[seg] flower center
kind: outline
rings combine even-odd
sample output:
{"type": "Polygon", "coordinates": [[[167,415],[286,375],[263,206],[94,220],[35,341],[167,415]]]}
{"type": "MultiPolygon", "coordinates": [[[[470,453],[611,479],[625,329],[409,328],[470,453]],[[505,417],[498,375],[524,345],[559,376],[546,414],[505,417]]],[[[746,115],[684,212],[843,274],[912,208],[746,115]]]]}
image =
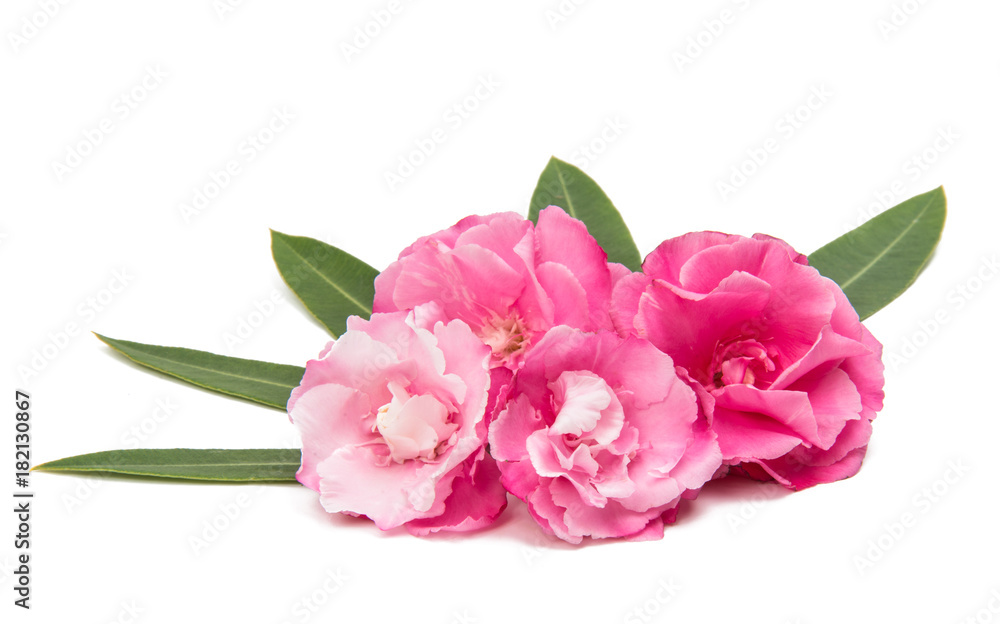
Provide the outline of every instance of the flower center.
{"type": "Polygon", "coordinates": [[[709,370],[711,377],[710,384],[703,380],[703,384],[710,388],[721,388],[727,385],[736,384],[756,385],[768,373],[775,371],[777,354],[765,347],[759,340],[752,339],[738,339],[717,345],[709,370]]]}
{"type": "Polygon", "coordinates": [[[614,392],[603,379],[587,371],[565,371],[554,381],[549,384],[556,418],[550,428],[551,432],[561,435],[568,446],[576,447],[583,441],[600,445],[607,445],[617,439],[621,432],[625,415],[622,406],[614,392]]]}
{"type": "Polygon", "coordinates": [[[529,436],[527,444],[529,457],[538,474],[552,478],[565,478],[589,505],[603,508],[611,497],[628,497],[634,492],[635,486],[629,477],[628,468],[638,442],[638,431],[624,426],[624,409],[613,389],[601,378],[588,371],[563,371],[558,378],[548,384],[555,419],[547,430],[537,430],[529,436]]]}
{"type": "Polygon", "coordinates": [[[480,330],[480,339],[492,349],[493,355],[493,367],[507,366],[519,359],[530,342],[530,335],[522,320],[516,314],[506,318],[495,316],[485,322],[480,330]]]}
{"type": "Polygon", "coordinates": [[[448,446],[454,442],[458,425],[452,422],[448,408],[431,395],[410,395],[408,391],[397,384],[389,383],[389,389],[393,396],[392,400],[378,409],[372,430],[378,432],[389,449],[391,459],[398,463],[413,459],[432,461],[448,446]]]}

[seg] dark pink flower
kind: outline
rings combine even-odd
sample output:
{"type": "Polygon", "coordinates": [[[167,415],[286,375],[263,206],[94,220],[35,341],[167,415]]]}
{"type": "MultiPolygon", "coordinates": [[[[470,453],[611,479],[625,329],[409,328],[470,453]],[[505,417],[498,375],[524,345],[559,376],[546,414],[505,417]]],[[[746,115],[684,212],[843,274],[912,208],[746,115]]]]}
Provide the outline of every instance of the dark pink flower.
{"type": "Polygon", "coordinates": [[[796,490],[849,477],[859,470],[871,432],[871,421],[882,406],[884,378],[880,344],[863,325],[839,286],[808,266],[807,259],[781,240],[762,235],[749,238],[712,232],[698,232],[665,241],[644,261],[643,270],[617,282],[611,314],[620,333],[645,338],[672,357],[681,374],[692,383],[719,442],[726,464],[743,466],[751,475],[769,477],[796,490]]]}
{"type": "Polygon", "coordinates": [[[627,272],[619,265],[608,265],[605,254],[581,221],[570,217],[558,207],[550,207],[540,212],[537,226],[515,213],[467,217],[452,227],[416,241],[376,278],[375,313],[414,309],[416,321],[424,327],[442,320],[461,319],[493,352],[491,367],[516,370],[531,347],[554,325],[567,325],[586,330],[613,329],[608,310],[613,282],[612,271],[617,275],[627,272]]]}

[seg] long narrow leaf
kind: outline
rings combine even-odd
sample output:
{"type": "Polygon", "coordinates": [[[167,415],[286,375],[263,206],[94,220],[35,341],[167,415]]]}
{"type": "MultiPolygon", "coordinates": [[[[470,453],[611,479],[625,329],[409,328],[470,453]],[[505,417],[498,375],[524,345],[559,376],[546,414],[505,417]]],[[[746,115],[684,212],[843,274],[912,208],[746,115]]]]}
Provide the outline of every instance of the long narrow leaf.
{"type": "Polygon", "coordinates": [[[213,391],[250,400],[271,407],[284,410],[291,392],[299,383],[305,371],[300,367],[218,355],[192,349],[158,346],[120,340],[97,335],[106,344],[138,364],[213,391]]]}
{"type": "Polygon", "coordinates": [[[530,203],[528,219],[536,223],[540,211],[551,204],[564,209],[569,215],[584,222],[589,232],[606,252],[610,262],[619,262],[635,272],[641,269],[641,258],[632,236],[621,215],[598,184],[579,168],[552,156],[540,177],[530,203]]]}
{"type": "Polygon", "coordinates": [[[335,247],[311,238],[287,235],[272,230],[272,255],[282,278],[313,316],[336,338],[345,330],[346,319],[352,315],[370,318],[374,296],[374,281],[379,272],[359,259],[335,247]]]}
{"type": "Polygon", "coordinates": [[[931,191],[907,200],[877,216],[855,229],[827,244],[809,256],[809,264],[840,285],[862,320],[872,315],[902,294],[915,280],[930,258],[941,236],[946,218],[946,198],[943,187],[931,191]]]}
{"type": "Polygon", "coordinates": [[[300,464],[301,451],[296,449],[131,449],[98,452],[70,457],[35,466],[33,470],[45,472],[98,473],[172,479],[239,482],[270,481],[293,481],[300,464]]]}

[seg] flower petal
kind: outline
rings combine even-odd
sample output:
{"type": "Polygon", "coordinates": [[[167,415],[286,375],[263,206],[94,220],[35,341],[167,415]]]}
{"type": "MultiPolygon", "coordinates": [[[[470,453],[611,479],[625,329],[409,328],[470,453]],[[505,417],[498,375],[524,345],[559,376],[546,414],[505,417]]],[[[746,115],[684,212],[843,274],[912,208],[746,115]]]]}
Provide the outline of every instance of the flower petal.
{"type": "Polygon", "coordinates": [[[365,444],[377,438],[372,432],[372,408],[367,395],[355,389],[331,383],[313,387],[300,395],[290,415],[300,434],[303,445],[301,466],[295,475],[298,481],[313,490],[319,491],[318,465],[337,449],[345,445],[365,444]]]}
{"type": "Polygon", "coordinates": [[[476,530],[491,525],[507,506],[507,493],[500,481],[500,472],[494,460],[485,453],[485,449],[481,449],[478,457],[468,459],[469,466],[457,468],[459,476],[451,482],[451,493],[444,503],[445,511],[441,515],[430,518],[412,520],[404,525],[411,534],[423,536],[444,530],[455,532],[463,532],[476,530]]]}

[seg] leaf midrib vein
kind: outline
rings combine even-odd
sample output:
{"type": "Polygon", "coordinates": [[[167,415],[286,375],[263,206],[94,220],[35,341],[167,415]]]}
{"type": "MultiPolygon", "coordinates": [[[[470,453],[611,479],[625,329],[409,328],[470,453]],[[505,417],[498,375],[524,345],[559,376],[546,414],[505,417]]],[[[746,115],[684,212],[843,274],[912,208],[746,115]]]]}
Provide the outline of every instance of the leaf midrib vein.
{"type": "Polygon", "coordinates": [[[239,462],[217,463],[189,463],[180,464],[176,463],[158,464],[98,464],[55,466],[44,468],[48,470],[91,470],[106,469],[127,470],[166,468],[190,468],[194,467],[203,468],[258,466],[299,466],[301,462],[283,461],[281,462],[239,462]]]}
{"type": "Polygon", "coordinates": [[[897,245],[902,238],[915,226],[924,215],[933,201],[933,198],[928,198],[925,204],[907,227],[887,246],[869,262],[851,277],[840,285],[841,289],[845,290],[852,284],[869,270],[897,245]]]}
{"type": "Polygon", "coordinates": [[[286,241],[281,241],[285,246],[308,267],[332,287],[366,314],[371,315],[372,309],[360,302],[337,284],[330,279],[314,265],[290,245],[286,241]]]}
{"type": "Polygon", "coordinates": [[[574,218],[578,218],[567,186],[561,170],[557,162],[555,165],[555,170],[567,204],[567,208],[570,216],[574,218]]]}
{"type": "MultiPolygon", "coordinates": [[[[250,377],[212,368],[208,368],[182,361],[169,359],[162,356],[141,351],[137,349],[139,352],[157,359],[163,361],[208,372],[243,380],[263,383],[283,388],[293,388],[294,386],[289,384],[258,378],[250,377]]],[[[154,367],[147,363],[135,359],[119,349],[126,356],[141,364],[148,366],[157,370],[163,370],[154,367]]],[[[176,372],[161,371],[176,376],[176,372]]]]}

